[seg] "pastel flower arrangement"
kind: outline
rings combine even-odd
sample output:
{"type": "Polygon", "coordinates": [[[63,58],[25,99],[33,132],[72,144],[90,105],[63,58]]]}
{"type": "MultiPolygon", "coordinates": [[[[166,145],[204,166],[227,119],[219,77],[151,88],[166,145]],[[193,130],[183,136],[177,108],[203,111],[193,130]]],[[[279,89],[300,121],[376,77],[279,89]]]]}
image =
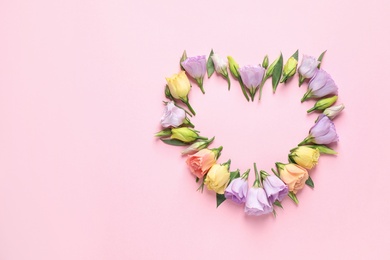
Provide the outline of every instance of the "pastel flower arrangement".
{"type": "Polygon", "coordinates": [[[288,196],[298,205],[297,193],[307,185],[314,189],[314,184],[309,173],[318,163],[321,154],[337,154],[329,145],[339,140],[333,120],[346,107],[342,104],[334,105],[338,99],[338,88],[329,73],[320,68],[325,52],[320,55],[318,59],[304,54],[300,65],[298,67],[298,49],[283,65],[283,55],[281,54],[270,65],[267,54],[260,65],[252,65],[240,66],[231,56],[223,57],[211,51],[208,59],[203,55],[188,57],[185,50],[180,61],[180,66],[182,70],[166,79],[165,96],[169,101],[164,101],[165,106],[161,121],[162,130],[155,134],[164,143],[177,146],[186,146],[182,153],[186,160],[189,170],[200,184],[199,190],[203,191],[205,186],[216,194],[217,207],[226,199],[243,206],[245,214],[256,216],[272,213],[276,215],[275,207],[282,207],[282,201],[288,196]],[[231,83],[228,71],[237,80],[246,99],[253,102],[258,91],[260,101],[262,89],[266,81],[271,78],[274,93],[280,83],[287,83],[298,71],[299,79],[299,87],[307,81],[308,85],[307,90],[300,102],[315,98],[317,102],[307,112],[321,112],[305,139],[291,150],[286,163],[276,162],[271,175],[263,170],[258,171],[256,163],[254,163],[255,182],[249,186],[248,180],[250,169],[246,170],[241,176],[239,168],[235,171],[230,171],[231,159],[223,163],[218,163],[223,147],[209,148],[214,139],[201,136],[189,119],[196,114],[189,102],[188,95],[191,89],[191,83],[189,77],[193,79],[204,95],[204,78],[207,72],[209,79],[215,72],[226,80],[230,91],[231,83]]]}

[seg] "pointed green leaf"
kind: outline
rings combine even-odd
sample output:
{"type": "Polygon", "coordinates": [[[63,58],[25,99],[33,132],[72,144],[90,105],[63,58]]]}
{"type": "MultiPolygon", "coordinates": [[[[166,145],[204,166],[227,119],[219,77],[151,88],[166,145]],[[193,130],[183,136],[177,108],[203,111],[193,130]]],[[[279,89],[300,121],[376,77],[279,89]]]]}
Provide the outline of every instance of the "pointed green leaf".
{"type": "Polygon", "coordinates": [[[230,181],[236,178],[239,178],[240,176],[240,172],[237,168],[237,170],[233,172],[230,172],[230,181]]]}
{"type": "Polygon", "coordinates": [[[309,177],[306,181],[305,184],[312,188],[314,188],[314,183],[310,176],[309,177]]]}
{"type": "Polygon", "coordinates": [[[274,217],[276,218],[277,214],[274,208],[272,212],[274,217]]]}
{"type": "Polygon", "coordinates": [[[299,49],[297,49],[297,51],[291,56],[294,57],[298,62],[299,56],[299,49]]]}
{"type": "Polygon", "coordinates": [[[336,151],[324,145],[308,145],[308,147],[315,148],[317,148],[321,154],[325,154],[336,155],[337,153],[336,151]]]}
{"type": "Polygon", "coordinates": [[[179,140],[175,139],[159,139],[166,144],[172,145],[175,146],[185,146],[189,144],[190,143],[185,143],[179,140]]]}
{"type": "Polygon", "coordinates": [[[274,203],[274,205],[283,209],[283,207],[280,201],[276,200],[274,203]]]}
{"type": "Polygon", "coordinates": [[[181,62],[185,61],[187,59],[187,55],[185,49],[180,60],[180,66],[182,70],[185,70],[183,66],[182,67],[181,62]]]}
{"type": "Polygon", "coordinates": [[[225,194],[220,194],[216,193],[217,209],[220,205],[221,204],[226,200],[226,199],[224,195],[225,194]]]}
{"type": "Polygon", "coordinates": [[[320,62],[317,67],[318,67],[318,70],[321,66],[322,60],[324,56],[327,51],[326,49],[323,53],[322,52],[318,59],[319,62],[320,60],[320,62]]]}
{"type": "Polygon", "coordinates": [[[298,206],[299,202],[297,197],[295,193],[294,195],[294,193],[290,191],[288,195],[298,206]]]}
{"type": "Polygon", "coordinates": [[[280,57],[275,65],[275,66],[272,73],[272,80],[273,92],[275,92],[280,81],[281,75],[282,75],[283,63],[283,57],[281,53],[280,56],[280,57]]]}
{"type": "Polygon", "coordinates": [[[211,58],[214,53],[212,48],[211,51],[207,61],[207,65],[206,63],[208,78],[210,78],[211,77],[215,70],[214,65],[212,58],[211,58]]]}

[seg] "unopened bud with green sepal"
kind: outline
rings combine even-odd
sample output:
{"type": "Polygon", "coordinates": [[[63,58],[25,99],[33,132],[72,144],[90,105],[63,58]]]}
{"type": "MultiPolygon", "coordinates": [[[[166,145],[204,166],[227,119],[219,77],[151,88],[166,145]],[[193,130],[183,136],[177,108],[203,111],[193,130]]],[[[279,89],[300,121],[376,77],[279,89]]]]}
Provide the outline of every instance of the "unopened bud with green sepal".
{"type": "Polygon", "coordinates": [[[267,69],[269,64],[269,60],[268,55],[266,55],[263,60],[262,65],[263,68],[267,69]]]}
{"type": "Polygon", "coordinates": [[[331,97],[322,99],[316,102],[314,106],[311,109],[307,110],[307,113],[310,113],[316,110],[320,110],[320,111],[325,109],[331,106],[337,101],[338,97],[337,95],[331,97]]]}
{"type": "Polygon", "coordinates": [[[233,76],[238,79],[240,77],[239,70],[239,66],[237,62],[230,56],[227,56],[230,71],[233,76]]]}
{"type": "Polygon", "coordinates": [[[170,138],[173,139],[179,140],[186,143],[190,143],[195,141],[198,139],[208,140],[207,139],[207,138],[199,136],[198,134],[199,132],[193,129],[186,127],[181,127],[179,128],[174,128],[171,130],[172,134],[170,138]]]}
{"type": "Polygon", "coordinates": [[[283,83],[284,83],[290,78],[295,75],[297,69],[298,59],[298,55],[299,51],[297,50],[287,61],[283,68],[283,74],[282,78],[280,82],[283,83]]]}

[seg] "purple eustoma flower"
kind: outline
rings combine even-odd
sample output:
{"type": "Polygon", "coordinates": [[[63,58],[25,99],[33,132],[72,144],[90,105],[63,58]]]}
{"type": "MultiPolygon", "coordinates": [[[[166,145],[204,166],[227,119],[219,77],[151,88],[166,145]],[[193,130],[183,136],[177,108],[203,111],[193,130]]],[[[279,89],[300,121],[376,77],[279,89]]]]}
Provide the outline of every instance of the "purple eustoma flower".
{"type": "Polygon", "coordinates": [[[233,179],[226,189],[225,192],[225,198],[229,199],[236,203],[240,204],[245,203],[248,190],[248,183],[247,179],[239,178],[235,178],[237,179],[233,179]]]}
{"type": "Polygon", "coordinates": [[[272,203],[271,205],[268,200],[267,195],[263,188],[254,186],[249,189],[247,196],[245,207],[245,213],[248,215],[260,216],[261,215],[270,213],[274,210],[273,209],[272,203]]]}
{"type": "Polygon", "coordinates": [[[304,96],[301,100],[302,102],[310,98],[321,98],[328,95],[333,94],[337,94],[338,92],[338,88],[334,81],[329,74],[325,71],[321,69],[319,69],[317,73],[315,75],[309,82],[308,89],[304,96]]]}
{"type": "Polygon", "coordinates": [[[320,62],[315,58],[311,56],[303,55],[303,58],[301,64],[298,69],[299,74],[304,78],[311,78],[315,75],[318,70],[318,68],[317,67],[320,62]]]}
{"type": "Polygon", "coordinates": [[[318,144],[329,144],[335,142],[339,140],[335,127],[334,123],[326,116],[322,113],[317,120],[317,121],[314,126],[310,129],[309,134],[309,135],[301,144],[313,143],[318,144]]]}
{"type": "Polygon", "coordinates": [[[204,93],[203,84],[203,79],[206,72],[206,57],[207,56],[203,55],[201,56],[189,57],[181,63],[181,64],[185,70],[191,77],[195,79],[202,92],[204,93]]]}
{"type": "Polygon", "coordinates": [[[287,185],[281,180],[277,177],[273,175],[268,175],[263,181],[263,186],[268,198],[269,201],[272,205],[276,200],[281,201],[285,198],[288,193],[289,190],[287,185]]]}
{"type": "Polygon", "coordinates": [[[161,119],[161,123],[162,127],[166,128],[169,127],[177,127],[181,125],[184,121],[186,116],[184,110],[176,106],[175,106],[173,102],[168,102],[165,107],[164,109],[164,113],[161,119]]]}
{"type": "Polygon", "coordinates": [[[263,79],[264,73],[265,73],[265,69],[259,65],[255,65],[255,66],[248,65],[243,67],[239,69],[240,76],[244,85],[248,88],[251,95],[253,101],[254,96],[263,79]]]}

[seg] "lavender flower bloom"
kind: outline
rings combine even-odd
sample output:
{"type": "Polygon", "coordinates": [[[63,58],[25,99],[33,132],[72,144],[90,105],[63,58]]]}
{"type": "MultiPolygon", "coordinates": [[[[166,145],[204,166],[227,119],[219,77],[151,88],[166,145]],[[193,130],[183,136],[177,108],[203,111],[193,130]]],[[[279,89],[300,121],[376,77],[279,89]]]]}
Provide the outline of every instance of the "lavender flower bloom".
{"type": "Polygon", "coordinates": [[[317,120],[316,124],[310,129],[309,134],[309,135],[303,142],[307,143],[310,142],[317,144],[327,144],[338,141],[338,135],[337,135],[334,123],[326,116],[322,113],[317,120]]]}
{"type": "Polygon", "coordinates": [[[321,69],[319,69],[317,73],[315,75],[309,82],[308,90],[305,94],[303,98],[301,100],[302,102],[310,98],[321,98],[328,95],[332,94],[336,95],[338,92],[338,88],[334,81],[329,74],[325,71],[321,69]]]}
{"type": "Polygon", "coordinates": [[[161,123],[162,127],[166,128],[169,127],[176,127],[180,126],[184,122],[186,115],[184,110],[180,108],[175,106],[173,102],[168,102],[165,107],[164,112],[164,113],[161,119],[161,123]]]}
{"type": "Polygon", "coordinates": [[[185,70],[191,77],[195,79],[203,94],[205,93],[203,87],[203,79],[206,72],[206,57],[207,56],[203,55],[201,56],[189,57],[181,63],[181,64],[185,70]]]}
{"type": "Polygon", "coordinates": [[[252,102],[255,94],[263,79],[264,73],[265,73],[265,69],[259,65],[251,66],[250,64],[249,66],[245,66],[241,68],[239,68],[239,72],[243,83],[248,88],[252,98],[252,102]]]}
{"type": "Polygon", "coordinates": [[[263,188],[257,187],[251,187],[248,192],[245,207],[245,213],[248,215],[260,216],[261,215],[270,213],[274,210],[272,204],[270,204],[268,200],[267,195],[263,188]]]}
{"type": "Polygon", "coordinates": [[[288,193],[289,190],[287,185],[281,180],[277,177],[273,175],[268,175],[263,181],[263,185],[269,201],[272,205],[276,200],[281,201],[285,198],[288,193]]]}
{"type": "Polygon", "coordinates": [[[248,190],[248,181],[245,179],[239,178],[235,178],[237,179],[233,179],[225,191],[225,196],[227,199],[231,199],[232,201],[239,204],[245,203],[248,190]]]}
{"type": "Polygon", "coordinates": [[[318,68],[317,67],[320,62],[315,58],[311,56],[303,55],[303,57],[302,62],[298,69],[299,74],[304,78],[312,78],[318,70],[318,68]]]}
{"type": "Polygon", "coordinates": [[[262,80],[263,76],[265,72],[265,69],[259,65],[255,65],[255,66],[248,65],[241,68],[239,68],[240,75],[245,86],[249,89],[253,88],[257,88],[260,84],[262,80]]]}

